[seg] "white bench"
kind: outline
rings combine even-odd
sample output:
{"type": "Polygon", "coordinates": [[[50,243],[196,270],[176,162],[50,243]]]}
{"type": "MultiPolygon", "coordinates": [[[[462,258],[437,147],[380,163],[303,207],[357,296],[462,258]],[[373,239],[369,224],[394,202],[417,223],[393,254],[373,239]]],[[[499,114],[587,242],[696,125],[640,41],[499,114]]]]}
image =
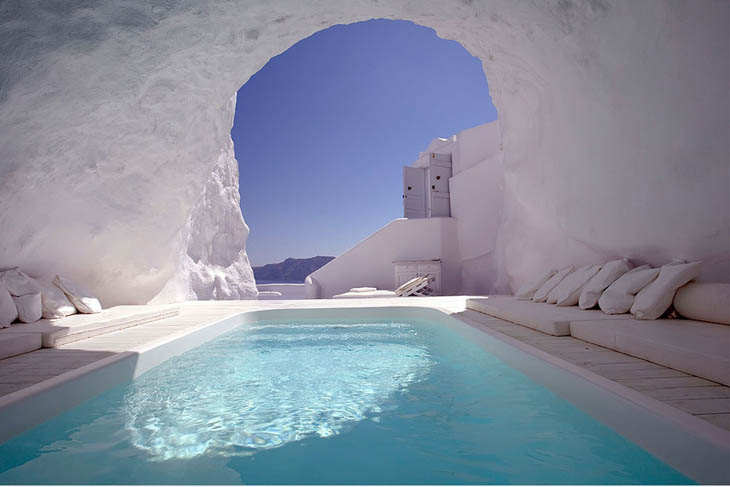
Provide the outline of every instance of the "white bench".
{"type": "MultiPolygon", "coordinates": [[[[31,334],[39,337],[43,347],[54,347],[68,343],[158,320],[175,316],[179,313],[179,308],[175,306],[116,306],[95,314],[75,314],[62,319],[52,320],[43,319],[32,323],[17,323],[0,330],[0,337],[31,334]]],[[[25,350],[13,354],[25,353],[30,350],[25,350]]]]}
{"type": "Polygon", "coordinates": [[[570,322],[571,335],[579,339],[713,381],[730,386],[730,326],[706,322],[683,319],[670,319],[648,320],[628,319],[609,323],[591,320],[570,322]]]}
{"type": "Polygon", "coordinates": [[[13,356],[33,351],[42,348],[42,338],[40,334],[34,333],[15,333],[13,334],[8,334],[0,335],[0,359],[4,359],[13,356]]]}
{"type": "Polygon", "coordinates": [[[498,318],[525,326],[555,336],[570,336],[570,322],[574,320],[586,319],[601,320],[626,320],[633,317],[629,315],[608,315],[598,310],[582,310],[577,307],[558,307],[552,304],[542,303],[536,303],[531,301],[519,300],[512,296],[487,296],[489,297],[467,299],[466,307],[498,318]]]}
{"type": "Polygon", "coordinates": [[[687,373],[730,386],[730,325],[683,319],[637,320],[630,314],[608,315],[597,309],[583,310],[577,307],[558,307],[551,304],[517,300],[512,296],[490,296],[482,298],[467,299],[467,308],[556,336],[571,335],[576,338],[687,373]]]}

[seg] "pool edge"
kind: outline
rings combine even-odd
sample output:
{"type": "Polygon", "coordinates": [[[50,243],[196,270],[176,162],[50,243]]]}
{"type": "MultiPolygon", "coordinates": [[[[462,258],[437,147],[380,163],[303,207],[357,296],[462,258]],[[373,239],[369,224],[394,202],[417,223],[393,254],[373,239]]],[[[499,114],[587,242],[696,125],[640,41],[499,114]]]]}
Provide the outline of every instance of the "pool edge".
{"type": "MultiPolygon", "coordinates": [[[[660,401],[492,329],[479,322],[460,315],[456,312],[438,306],[404,305],[279,308],[275,306],[263,306],[247,310],[233,310],[224,316],[152,341],[94,362],[0,398],[0,413],[6,419],[0,427],[0,444],[110,389],[130,381],[172,357],[181,354],[241,325],[264,319],[274,319],[293,314],[318,315],[333,315],[365,312],[387,314],[406,312],[415,318],[438,319],[452,321],[480,333],[536,359],[547,362],[555,368],[575,376],[657,417],[659,421],[667,421],[679,427],[683,433],[696,437],[730,454],[730,433],[660,401]]],[[[658,453],[650,442],[642,441],[641,435],[615,424],[608,424],[580,406],[571,398],[562,396],[595,419],[692,479],[704,483],[730,483],[730,474],[723,472],[708,476],[679,467],[677,460],[658,453]]],[[[542,384],[549,389],[553,389],[550,384],[542,384]]]]}

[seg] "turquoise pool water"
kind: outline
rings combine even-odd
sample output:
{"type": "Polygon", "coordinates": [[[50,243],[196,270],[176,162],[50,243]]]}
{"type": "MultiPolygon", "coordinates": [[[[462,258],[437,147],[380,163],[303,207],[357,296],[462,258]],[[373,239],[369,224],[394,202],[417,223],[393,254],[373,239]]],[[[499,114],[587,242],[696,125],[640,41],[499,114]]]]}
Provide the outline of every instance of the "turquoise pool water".
{"type": "Polygon", "coordinates": [[[132,383],[114,389],[0,446],[0,483],[123,484],[294,484],[575,484],[671,484],[690,483],[687,478],[443,324],[424,322],[261,322],[243,326],[152,369],[132,383]]]}

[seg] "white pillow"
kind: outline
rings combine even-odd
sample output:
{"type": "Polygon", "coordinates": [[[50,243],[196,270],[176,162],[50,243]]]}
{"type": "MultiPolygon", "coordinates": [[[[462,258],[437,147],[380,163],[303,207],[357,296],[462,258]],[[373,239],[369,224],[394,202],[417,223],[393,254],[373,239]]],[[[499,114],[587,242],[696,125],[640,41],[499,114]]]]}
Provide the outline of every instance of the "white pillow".
{"type": "Polygon", "coordinates": [[[545,302],[550,291],[557,285],[569,274],[574,271],[574,266],[569,266],[559,271],[544,283],[535,293],[532,299],[535,302],[545,302]]]}
{"type": "Polygon", "coordinates": [[[689,319],[705,321],[730,325],[730,283],[706,282],[691,282],[677,289],[673,302],[675,308],[680,315],[689,319]]]}
{"type": "Polygon", "coordinates": [[[631,308],[631,312],[636,318],[651,320],[659,318],[670,306],[677,289],[699,276],[701,269],[701,261],[685,264],[675,264],[663,266],[656,280],[641,290],[637,295],[631,308]]]}
{"type": "Polygon", "coordinates": [[[352,288],[348,291],[351,292],[365,293],[377,291],[377,288],[373,287],[355,287],[357,288],[352,288]]]}
{"type": "Polygon", "coordinates": [[[66,296],[63,291],[50,282],[41,280],[36,280],[41,288],[42,304],[42,316],[46,319],[58,319],[76,313],[76,309],[66,296]]]}
{"type": "Polygon", "coordinates": [[[83,290],[67,280],[57,275],[53,280],[53,284],[63,291],[66,296],[79,312],[84,313],[99,313],[102,309],[99,301],[83,290]]]}
{"type": "Polygon", "coordinates": [[[515,294],[515,297],[519,300],[531,300],[538,289],[550,279],[558,270],[553,269],[549,269],[538,276],[522,285],[515,294]]]}
{"type": "Polygon", "coordinates": [[[579,307],[582,309],[589,309],[595,306],[604,290],[620,277],[631,269],[632,265],[628,259],[620,259],[606,263],[601,269],[583,288],[579,297],[579,307]]]}
{"type": "Polygon", "coordinates": [[[585,265],[569,275],[550,292],[548,299],[548,303],[555,299],[554,303],[558,306],[574,306],[578,304],[580,294],[583,288],[601,269],[601,265],[585,265]]]}
{"type": "Polygon", "coordinates": [[[10,325],[18,316],[17,309],[8,289],[6,285],[0,281],[0,328],[4,328],[10,325]]]}
{"type": "Polygon", "coordinates": [[[16,268],[0,273],[0,279],[8,288],[12,296],[22,296],[28,294],[40,293],[41,291],[40,287],[37,282],[16,268]]]}
{"type": "MultiPolygon", "coordinates": [[[[557,295],[556,291],[560,289],[565,282],[570,279],[578,272],[582,270],[579,268],[569,273],[549,292],[545,302],[549,304],[557,304],[557,295]]],[[[567,282],[570,283],[570,281],[567,282]]]]}
{"type": "Polygon", "coordinates": [[[643,265],[632,270],[624,274],[607,288],[600,297],[598,303],[600,308],[604,313],[611,314],[619,314],[628,312],[634,302],[636,293],[637,293],[651,282],[659,275],[660,269],[654,269],[647,265],[643,265]]]}
{"type": "Polygon", "coordinates": [[[40,320],[42,316],[41,295],[40,293],[32,293],[21,296],[13,296],[12,298],[17,309],[19,322],[30,323],[40,320]]]}

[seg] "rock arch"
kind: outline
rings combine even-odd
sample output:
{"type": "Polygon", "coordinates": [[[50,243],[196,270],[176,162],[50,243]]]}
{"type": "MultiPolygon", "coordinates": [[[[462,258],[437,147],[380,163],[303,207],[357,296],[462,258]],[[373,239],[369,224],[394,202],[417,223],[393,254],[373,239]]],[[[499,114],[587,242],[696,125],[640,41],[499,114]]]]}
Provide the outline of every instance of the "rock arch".
{"type": "Polygon", "coordinates": [[[31,2],[12,0],[0,4],[0,39],[5,54],[0,58],[0,266],[19,265],[37,275],[52,270],[86,283],[108,305],[124,302],[146,302],[164,290],[159,299],[251,296],[254,292],[244,246],[247,229],[237,208],[237,170],[230,139],[234,103],[230,96],[271,58],[299,40],[330,25],[379,18],[404,19],[435,28],[440,37],[456,40],[482,61],[503,128],[505,180],[504,218],[488,267],[500,288],[518,285],[535,267],[623,255],[657,264],[674,256],[707,261],[704,278],[730,280],[729,180],[728,3],[723,1],[683,1],[558,0],[422,1],[297,2],[179,1],[152,6],[142,0],[91,2],[31,2]]]}

